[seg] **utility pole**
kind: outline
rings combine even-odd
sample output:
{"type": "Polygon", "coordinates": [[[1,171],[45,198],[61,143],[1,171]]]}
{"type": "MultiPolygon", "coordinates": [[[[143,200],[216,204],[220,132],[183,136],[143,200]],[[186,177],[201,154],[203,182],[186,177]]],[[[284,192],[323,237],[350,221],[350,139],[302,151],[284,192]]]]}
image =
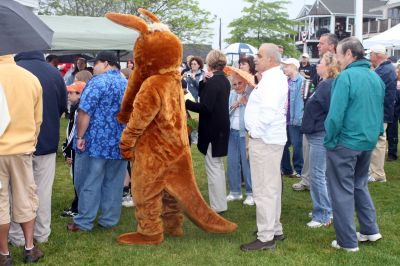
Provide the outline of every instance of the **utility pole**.
{"type": "Polygon", "coordinates": [[[221,41],[222,37],[221,37],[222,35],[222,31],[221,33],[222,29],[222,21],[220,17],[219,26],[219,50],[222,50],[222,39],[221,41]]]}
{"type": "Polygon", "coordinates": [[[355,2],[355,12],[356,10],[354,26],[355,26],[355,37],[357,37],[362,43],[363,39],[362,37],[363,23],[363,1],[361,0],[354,0],[355,2]]]}

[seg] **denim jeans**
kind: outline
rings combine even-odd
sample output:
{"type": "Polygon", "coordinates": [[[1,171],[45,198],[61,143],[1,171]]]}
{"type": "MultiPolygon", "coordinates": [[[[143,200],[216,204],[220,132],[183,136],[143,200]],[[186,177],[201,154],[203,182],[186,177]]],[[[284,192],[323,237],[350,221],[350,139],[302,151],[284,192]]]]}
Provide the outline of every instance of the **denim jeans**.
{"type": "Polygon", "coordinates": [[[78,208],[78,215],[74,217],[74,223],[78,225],[81,230],[90,231],[93,227],[93,223],[100,209],[101,214],[98,218],[98,224],[104,227],[112,227],[118,224],[121,212],[121,203],[123,191],[123,182],[127,166],[127,162],[123,160],[116,160],[90,157],[85,153],[76,153],[75,160],[75,186],[79,197],[78,208]]]}
{"type": "Polygon", "coordinates": [[[228,177],[230,192],[233,195],[237,196],[242,194],[241,189],[241,171],[243,174],[246,190],[246,195],[252,195],[252,187],[250,170],[249,161],[246,155],[246,142],[245,137],[240,137],[240,131],[238,130],[231,129],[230,132],[228,148],[228,177]]]}
{"type": "Polygon", "coordinates": [[[323,145],[324,140],[325,132],[319,132],[311,134],[306,134],[306,137],[309,143],[309,158],[310,180],[310,192],[312,200],[313,205],[312,216],[312,220],[322,223],[326,223],[330,221],[330,216],[332,212],[330,197],[328,193],[327,183],[326,178],[326,149],[323,145]]]}
{"type": "Polygon", "coordinates": [[[288,139],[286,144],[284,148],[281,164],[281,169],[284,174],[292,174],[294,168],[297,173],[301,174],[303,166],[302,140],[302,134],[300,131],[300,126],[296,126],[289,125],[287,128],[287,135],[288,139]],[[293,144],[293,157],[292,155],[293,168],[292,168],[290,160],[290,154],[289,147],[293,144]]]}

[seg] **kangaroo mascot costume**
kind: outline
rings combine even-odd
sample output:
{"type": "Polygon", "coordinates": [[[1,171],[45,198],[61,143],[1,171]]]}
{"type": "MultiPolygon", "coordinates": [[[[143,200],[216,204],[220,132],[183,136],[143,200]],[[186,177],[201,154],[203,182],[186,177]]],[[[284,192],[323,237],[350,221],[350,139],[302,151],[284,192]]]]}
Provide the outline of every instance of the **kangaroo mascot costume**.
{"type": "Polygon", "coordinates": [[[132,188],[134,200],[136,204],[135,215],[138,223],[136,232],[132,232],[121,235],[118,239],[119,243],[131,245],[148,244],[160,244],[164,239],[164,233],[174,236],[183,236],[183,218],[181,209],[191,221],[206,232],[219,233],[229,233],[236,230],[237,225],[221,217],[208,206],[202,197],[197,186],[193,170],[186,123],[184,98],[179,70],[182,59],[183,48],[179,39],[152,13],[144,9],[137,10],[153,22],[149,25],[141,18],[127,14],[107,13],[106,17],[116,23],[135,30],[140,33],[134,47],[134,58],[135,68],[129,80],[118,117],[119,122],[127,124],[121,138],[120,145],[122,155],[132,163],[132,188]]]}

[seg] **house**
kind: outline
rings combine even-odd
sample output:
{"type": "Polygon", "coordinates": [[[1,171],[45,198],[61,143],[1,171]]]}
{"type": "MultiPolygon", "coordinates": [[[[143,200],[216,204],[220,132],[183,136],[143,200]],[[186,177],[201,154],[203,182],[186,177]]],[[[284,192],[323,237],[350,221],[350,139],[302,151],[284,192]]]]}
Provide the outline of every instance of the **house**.
{"type": "Polygon", "coordinates": [[[382,19],[374,21],[364,22],[363,29],[363,38],[369,38],[375,35],[385,31],[390,28],[400,23],[400,0],[391,0],[387,1],[382,1],[380,6],[371,9],[370,11],[375,11],[382,12],[382,19]]]}
{"type": "MultiPolygon", "coordinates": [[[[334,33],[341,39],[354,35],[355,3],[353,0],[317,0],[311,5],[304,5],[296,19],[300,24],[296,30],[298,33],[294,38],[295,44],[300,51],[304,51],[304,42],[308,45],[305,50],[310,54],[312,58],[318,58],[318,54],[317,45],[320,34],[326,32],[334,33]]],[[[382,10],[374,9],[381,6],[387,1],[373,0],[363,0],[363,22],[367,23],[371,21],[376,21],[383,18],[382,10]]]]}

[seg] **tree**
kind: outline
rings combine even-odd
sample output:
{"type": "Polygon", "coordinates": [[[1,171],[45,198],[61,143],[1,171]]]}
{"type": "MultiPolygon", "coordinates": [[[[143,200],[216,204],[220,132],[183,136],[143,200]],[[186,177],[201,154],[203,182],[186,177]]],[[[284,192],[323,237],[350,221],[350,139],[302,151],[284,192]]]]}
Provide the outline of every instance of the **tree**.
{"type": "Polygon", "coordinates": [[[94,0],[39,0],[39,14],[52,15],[90,16],[96,17],[101,16],[108,12],[112,12],[127,13],[139,16],[137,9],[140,7],[147,9],[157,15],[163,23],[167,24],[174,33],[185,43],[195,42],[206,43],[211,43],[213,35],[210,25],[216,18],[209,12],[200,8],[197,0],[94,0]]]}
{"type": "Polygon", "coordinates": [[[288,14],[286,10],[283,6],[289,3],[287,0],[280,0],[271,2],[267,2],[263,0],[244,0],[251,5],[242,10],[243,17],[234,20],[227,26],[233,29],[230,31],[231,37],[225,40],[228,43],[233,43],[238,42],[247,43],[257,47],[266,42],[283,45],[285,50],[285,54],[294,56],[298,53],[292,39],[288,36],[291,34],[296,34],[292,27],[298,23],[288,19],[288,14]]]}

